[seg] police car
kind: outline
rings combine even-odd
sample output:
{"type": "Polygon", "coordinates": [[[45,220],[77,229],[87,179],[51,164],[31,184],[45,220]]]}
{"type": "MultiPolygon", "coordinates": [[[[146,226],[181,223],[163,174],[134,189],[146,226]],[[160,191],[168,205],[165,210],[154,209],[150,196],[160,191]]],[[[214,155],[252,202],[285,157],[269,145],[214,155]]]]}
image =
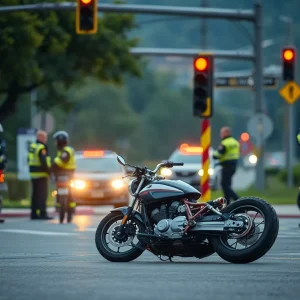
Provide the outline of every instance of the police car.
{"type": "Polygon", "coordinates": [[[125,206],[129,206],[129,194],[126,179],[121,178],[126,175],[126,171],[124,167],[117,162],[117,155],[115,152],[104,150],[91,151],[91,150],[83,151],[75,152],[76,162],[76,169],[72,183],[71,181],[72,194],[77,205],[112,205],[116,207],[125,206]]]}
{"type": "MultiPolygon", "coordinates": [[[[203,151],[202,147],[192,146],[187,144],[183,144],[172,153],[168,160],[174,162],[183,162],[185,166],[179,167],[174,167],[171,169],[163,168],[161,171],[161,175],[168,179],[177,180],[181,180],[191,185],[197,189],[200,189],[200,181],[203,174],[202,163],[202,157],[203,151]]],[[[212,190],[216,190],[220,188],[220,184],[221,174],[220,172],[221,168],[213,158],[213,149],[209,150],[210,163],[210,167],[208,171],[209,175],[209,183],[212,190]]]]}

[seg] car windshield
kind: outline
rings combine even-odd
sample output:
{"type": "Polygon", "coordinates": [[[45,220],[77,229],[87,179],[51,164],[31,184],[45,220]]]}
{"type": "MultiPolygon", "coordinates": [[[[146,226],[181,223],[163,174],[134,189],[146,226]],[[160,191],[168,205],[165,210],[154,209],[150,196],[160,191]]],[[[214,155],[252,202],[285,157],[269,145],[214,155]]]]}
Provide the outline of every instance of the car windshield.
{"type": "Polygon", "coordinates": [[[179,162],[195,164],[202,164],[202,155],[185,155],[181,153],[174,153],[170,158],[169,160],[173,162],[179,163],[179,162]]]}
{"type": "Polygon", "coordinates": [[[104,158],[77,158],[76,161],[76,172],[80,172],[99,173],[117,173],[122,171],[121,167],[117,161],[116,157],[111,158],[107,158],[103,157],[104,158]]]}

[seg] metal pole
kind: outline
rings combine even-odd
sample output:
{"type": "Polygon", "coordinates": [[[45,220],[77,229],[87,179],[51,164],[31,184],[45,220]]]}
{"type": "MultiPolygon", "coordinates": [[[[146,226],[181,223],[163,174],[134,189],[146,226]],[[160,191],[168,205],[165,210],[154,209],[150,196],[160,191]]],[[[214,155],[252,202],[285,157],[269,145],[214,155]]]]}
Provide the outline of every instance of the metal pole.
{"type": "MultiPolygon", "coordinates": [[[[262,19],[262,6],[261,1],[257,1],[255,5],[255,21],[254,25],[255,33],[255,86],[255,113],[263,113],[263,105],[264,101],[263,96],[263,74],[262,41],[262,28],[263,24],[262,19]]],[[[256,190],[263,190],[265,186],[264,161],[264,146],[262,120],[258,126],[258,132],[257,147],[259,156],[258,161],[256,168],[256,190]]]]}
{"type": "MultiPolygon", "coordinates": [[[[293,143],[294,137],[293,139],[294,129],[294,116],[293,109],[294,105],[292,104],[286,103],[286,110],[288,118],[287,123],[287,136],[288,140],[286,142],[286,148],[287,158],[286,162],[287,172],[287,186],[290,188],[294,187],[293,186],[293,171],[292,160],[294,156],[293,155],[293,143]]],[[[287,22],[287,44],[292,44],[292,28],[293,22],[290,18],[287,22]]]]}
{"type": "MultiPolygon", "coordinates": [[[[252,10],[230,9],[206,8],[202,8],[178,6],[144,5],[116,4],[98,4],[98,12],[119,13],[153,14],[156,15],[175,15],[183,17],[204,17],[217,19],[240,20],[253,22],[255,18],[254,14],[252,10]]],[[[40,3],[24,5],[2,6],[0,8],[0,13],[20,11],[41,11],[56,10],[75,11],[77,3],[63,2],[61,3],[40,3]]]]}
{"type": "MultiPolygon", "coordinates": [[[[210,119],[201,119],[200,122],[201,135],[200,136],[200,144],[203,148],[202,165],[203,174],[200,178],[200,183],[202,195],[201,200],[204,202],[211,200],[211,192],[209,184],[209,179],[210,175],[208,173],[209,168],[210,164],[209,151],[211,144],[211,128],[210,119]]],[[[208,31],[206,18],[203,18],[201,23],[200,32],[200,45],[203,49],[207,49],[208,45],[207,39],[207,35],[208,31]]],[[[201,0],[201,7],[207,7],[208,5],[207,0],[201,0]]]]}

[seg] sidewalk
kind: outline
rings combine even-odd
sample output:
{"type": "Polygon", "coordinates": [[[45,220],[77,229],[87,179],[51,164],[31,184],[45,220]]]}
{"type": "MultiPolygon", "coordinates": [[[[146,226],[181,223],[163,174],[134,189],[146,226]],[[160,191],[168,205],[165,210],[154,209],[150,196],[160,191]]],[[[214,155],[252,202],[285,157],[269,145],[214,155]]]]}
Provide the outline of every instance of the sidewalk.
{"type": "MultiPolygon", "coordinates": [[[[274,208],[279,218],[300,218],[300,211],[297,205],[273,205],[274,208]]],[[[76,215],[98,215],[103,216],[109,213],[113,208],[109,206],[97,207],[89,207],[81,206],[76,208],[76,215]]],[[[30,213],[30,209],[6,209],[2,209],[2,214],[0,214],[0,217],[5,218],[16,218],[29,217],[30,213]]],[[[56,215],[55,209],[51,207],[47,210],[49,215],[52,216],[56,215]]]]}

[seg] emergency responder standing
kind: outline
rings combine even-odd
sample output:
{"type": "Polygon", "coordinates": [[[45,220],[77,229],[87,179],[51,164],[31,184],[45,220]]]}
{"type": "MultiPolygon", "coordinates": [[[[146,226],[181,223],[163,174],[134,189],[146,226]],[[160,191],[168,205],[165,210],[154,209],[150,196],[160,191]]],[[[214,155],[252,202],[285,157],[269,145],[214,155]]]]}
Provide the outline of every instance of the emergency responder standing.
{"type": "Polygon", "coordinates": [[[213,153],[213,158],[218,159],[222,167],[221,178],[221,185],[224,193],[224,197],[227,201],[227,204],[230,204],[231,199],[236,200],[240,197],[232,190],[231,186],[232,182],[232,178],[236,170],[239,158],[240,152],[240,145],[238,141],[231,136],[231,128],[227,127],[223,127],[220,131],[221,142],[217,150],[213,153]]]}
{"type": "Polygon", "coordinates": [[[31,143],[29,147],[28,154],[28,162],[32,186],[31,211],[31,219],[37,219],[48,220],[52,218],[47,215],[46,207],[46,203],[48,196],[48,180],[50,173],[51,159],[48,154],[47,141],[47,132],[39,130],[37,133],[37,138],[36,142],[31,143]]]}
{"type": "MultiPolygon", "coordinates": [[[[6,142],[4,138],[0,137],[0,192],[5,191],[7,191],[7,185],[5,181],[4,172],[5,169],[7,164],[7,159],[5,154],[6,146],[6,142]]],[[[0,193],[0,213],[1,215],[2,205],[2,196],[0,193]]],[[[4,131],[2,126],[0,123],[0,132],[2,132],[4,131]]],[[[4,223],[4,219],[1,219],[0,217],[0,223],[4,223]]]]}
{"type": "MultiPolygon", "coordinates": [[[[56,143],[57,150],[57,154],[51,166],[51,170],[55,177],[62,175],[67,175],[71,181],[72,177],[73,179],[73,175],[76,168],[76,162],[74,150],[72,147],[68,146],[69,140],[69,134],[65,131],[57,131],[53,136],[56,143]]],[[[75,207],[75,203],[73,200],[72,195],[73,194],[69,193],[69,210],[70,208],[74,214],[75,207]]],[[[57,201],[56,206],[59,206],[59,203],[57,201]]]]}

